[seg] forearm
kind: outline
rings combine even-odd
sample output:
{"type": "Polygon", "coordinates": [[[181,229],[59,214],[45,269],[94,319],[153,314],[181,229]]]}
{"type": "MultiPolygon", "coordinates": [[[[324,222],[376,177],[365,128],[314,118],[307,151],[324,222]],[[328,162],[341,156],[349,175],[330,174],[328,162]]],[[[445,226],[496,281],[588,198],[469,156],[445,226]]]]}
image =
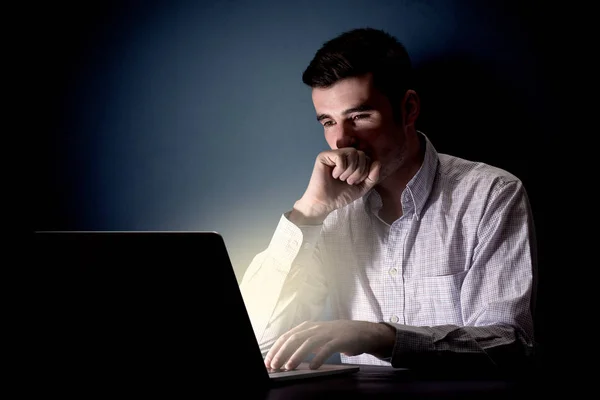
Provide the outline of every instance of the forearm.
{"type": "Polygon", "coordinates": [[[507,325],[473,326],[462,327],[450,325],[427,327],[415,327],[398,324],[384,323],[396,329],[396,337],[391,356],[391,362],[394,367],[401,368],[422,369],[433,370],[442,368],[451,367],[455,370],[466,369],[472,370],[503,369],[523,366],[530,361],[533,351],[533,346],[514,328],[507,325]]]}
{"type": "Polygon", "coordinates": [[[293,224],[283,215],[266,250],[256,256],[246,271],[240,284],[240,289],[250,317],[254,331],[262,351],[264,355],[273,343],[280,335],[306,319],[312,319],[321,312],[326,294],[326,287],[318,265],[315,265],[314,254],[314,243],[320,231],[318,226],[302,230],[293,224]]]}
{"type": "Polygon", "coordinates": [[[240,284],[240,290],[253,327],[254,332],[261,348],[265,331],[270,324],[271,320],[271,316],[279,300],[281,292],[287,278],[288,274],[285,269],[281,270],[275,267],[281,265],[274,259],[270,258],[268,250],[256,256],[250,265],[240,284]]]}

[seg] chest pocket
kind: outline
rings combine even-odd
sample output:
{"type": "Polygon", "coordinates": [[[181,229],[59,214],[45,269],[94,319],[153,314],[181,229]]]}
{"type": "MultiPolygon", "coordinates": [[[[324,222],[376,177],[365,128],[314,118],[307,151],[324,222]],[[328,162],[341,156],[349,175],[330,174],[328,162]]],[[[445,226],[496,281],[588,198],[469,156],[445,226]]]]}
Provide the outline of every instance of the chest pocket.
{"type": "Polygon", "coordinates": [[[423,326],[429,326],[451,324],[462,326],[463,324],[461,310],[460,293],[463,281],[467,272],[464,271],[456,274],[438,276],[409,278],[405,282],[405,320],[408,325],[423,326]]]}

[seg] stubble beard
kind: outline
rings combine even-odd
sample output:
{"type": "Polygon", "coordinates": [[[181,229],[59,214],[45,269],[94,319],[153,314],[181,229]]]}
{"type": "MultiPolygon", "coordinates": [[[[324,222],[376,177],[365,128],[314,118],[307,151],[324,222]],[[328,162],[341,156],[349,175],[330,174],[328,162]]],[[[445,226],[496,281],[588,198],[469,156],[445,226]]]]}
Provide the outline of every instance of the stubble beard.
{"type": "Polygon", "coordinates": [[[387,162],[382,165],[379,176],[379,181],[380,183],[393,174],[404,165],[407,158],[407,149],[406,142],[404,142],[401,147],[397,150],[388,154],[389,158],[387,162]]]}

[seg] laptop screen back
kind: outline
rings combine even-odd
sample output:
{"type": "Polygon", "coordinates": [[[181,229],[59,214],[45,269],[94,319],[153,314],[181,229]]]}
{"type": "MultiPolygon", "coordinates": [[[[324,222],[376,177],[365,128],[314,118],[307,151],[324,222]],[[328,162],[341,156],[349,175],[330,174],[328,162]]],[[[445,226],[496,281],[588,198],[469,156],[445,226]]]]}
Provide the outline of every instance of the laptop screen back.
{"type": "Polygon", "coordinates": [[[114,387],[143,388],[148,391],[198,389],[200,384],[214,378],[214,372],[243,368],[244,377],[258,386],[267,385],[268,378],[222,237],[212,232],[41,232],[34,235],[34,255],[43,291],[43,301],[35,307],[40,311],[38,320],[40,352],[43,368],[53,372],[53,385],[72,384],[106,388],[114,387]]]}

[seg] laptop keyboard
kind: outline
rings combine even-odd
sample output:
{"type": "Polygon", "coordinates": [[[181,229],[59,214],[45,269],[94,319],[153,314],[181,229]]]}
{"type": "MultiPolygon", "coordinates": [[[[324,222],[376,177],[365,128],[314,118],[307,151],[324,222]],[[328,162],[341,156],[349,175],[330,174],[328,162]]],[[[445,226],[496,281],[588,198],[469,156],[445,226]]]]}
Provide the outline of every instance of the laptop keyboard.
{"type": "Polygon", "coordinates": [[[282,369],[275,369],[267,368],[267,370],[269,374],[274,373],[278,373],[282,372],[293,371],[293,368],[292,370],[282,369]]]}

